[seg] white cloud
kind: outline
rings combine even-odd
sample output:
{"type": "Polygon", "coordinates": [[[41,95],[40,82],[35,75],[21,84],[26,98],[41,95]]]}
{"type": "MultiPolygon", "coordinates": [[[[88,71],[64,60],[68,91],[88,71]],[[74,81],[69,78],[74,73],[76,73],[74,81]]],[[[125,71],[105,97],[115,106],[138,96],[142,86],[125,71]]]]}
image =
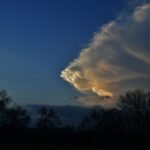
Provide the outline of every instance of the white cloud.
{"type": "Polygon", "coordinates": [[[79,101],[87,105],[103,104],[106,101],[108,105],[114,103],[113,99],[119,94],[127,90],[137,88],[150,89],[150,27],[150,3],[148,3],[143,5],[136,8],[132,15],[123,21],[114,20],[109,23],[102,28],[95,36],[92,42],[89,47],[82,50],[78,58],[73,61],[66,69],[61,72],[61,77],[65,80],[72,84],[75,88],[82,92],[91,92],[95,94],[101,98],[86,98],[82,99],[79,101]],[[112,97],[111,99],[103,100],[103,102],[100,100],[103,97],[112,97]]]}

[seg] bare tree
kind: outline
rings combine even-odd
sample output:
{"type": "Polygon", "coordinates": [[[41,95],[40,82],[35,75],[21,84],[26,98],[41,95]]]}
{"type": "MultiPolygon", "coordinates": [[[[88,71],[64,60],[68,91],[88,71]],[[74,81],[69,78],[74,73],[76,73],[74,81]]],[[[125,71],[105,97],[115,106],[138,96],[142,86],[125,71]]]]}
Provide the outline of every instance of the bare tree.
{"type": "Polygon", "coordinates": [[[1,90],[0,93],[0,112],[1,112],[7,108],[8,104],[10,104],[12,101],[12,99],[5,90],[1,90]]]}
{"type": "Polygon", "coordinates": [[[7,123],[8,127],[13,128],[24,128],[28,127],[28,125],[31,119],[29,115],[27,113],[25,109],[24,109],[20,106],[15,105],[14,107],[10,108],[7,112],[7,123]]]}
{"type": "Polygon", "coordinates": [[[150,119],[150,108],[149,106],[150,102],[150,98],[149,93],[147,93],[140,89],[136,89],[138,90],[130,91],[126,92],[125,95],[120,96],[119,103],[118,101],[118,106],[126,113],[127,119],[127,127],[131,128],[128,130],[132,131],[131,130],[136,132],[141,130],[142,131],[147,129],[148,123],[150,119]]]}
{"type": "Polygon", "coordinates": [[[7,119],[7,115],[8,105],[12,102],[12,98],[9,96],[5,90],[1,90],[0,93],[0,127],[1,127],[5,126],[7,119]]]}
{"type": "Polygon", "coordinates": [[[88,116],[84,117],[81,122],[79,126],[79,129],[84,131],[85,129],[85,131],[88,130],[100,130],[102,125],[102,120],[104,111],[101,107],[101,109],[92,109],[88,116]]]}
{"type": "Polygon", "coordinates": [[[59,118],[56,114],[53,109],[47,109],[44,107],[42,108],[38,111],[38,112],[37,127],[42,128],[48,129],[52,129],[56,128],[60,126],[61,122],[59,118]]]}

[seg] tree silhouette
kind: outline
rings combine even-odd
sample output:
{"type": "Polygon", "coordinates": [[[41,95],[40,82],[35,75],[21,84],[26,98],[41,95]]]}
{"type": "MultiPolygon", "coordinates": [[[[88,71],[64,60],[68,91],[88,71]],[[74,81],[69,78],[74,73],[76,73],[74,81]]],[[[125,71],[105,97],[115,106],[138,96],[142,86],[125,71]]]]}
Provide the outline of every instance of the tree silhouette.
{"type": "Polygon", "coordinates": [[[125,110],[130,110],[130,111],[132,110],[138,113],[143,113],[145,112],[145,108],[147,104],[148,100],[147,102],[147,94],[142,90],[138,89],[134,91],[129,91],[125,93],[125,95],[120,96],[119,102],[118,105],[119,107],[125,110]]]}
{"type": "Polygon", "coordinates": [[[29,126],[28,125],[31,119],[29,115],[27,113],[25,109],[24,109],[20,106],[15,105],[14,107],[10,108],[7,112],[7,123],[8,127],[17,129],[21,128],[25,128],[29,126]]]}
{"type": "Polygon", "coordinates": [[[92,109],[88,116],[87,116],[84,118],[82,120],[79,126],[79,130],[86,131],[94,131],[103,133],[106,132],[113,132],[117,133],[122,131],[122,118],[120,110],[116,109],[117,108],[109,109],[104,109],[100,108],[102,109],[92,109]]]}
{"type": "Polygon", "coordinates": [[[0,93],[0,127],[2,127],[6,125],[7,119],[7,115],[8,105],[12,102],[12,98],[9,96],[5,90],[1,90],[0,93]]]}
{"type": "MultiPolygon", "coordinates": [[[[126,92],[125,95],[120,96],[119,103],[118,101],[118,105],[126,114],[126,118],[127,118],[126,122],[127,126],[131,125],[132,130],[135,131],[136,133],[136,130],[142,130],[142,131],[147,129],[150,124],[149,119],[150,121],[150,96],[149,92],[147,93],[140,89],[136,89],[138,90],[130,91],[126,92]]],[[[130,130],[131,132],[131,129],[129,129],[130,130]]]]}
{"type": "Polygon", "coordinates": [[[0,112],[1,112],[7,108],[8,104],[10,104],[11,101],[12,103],[12,98],[9,96],[5,90],[1,90],[0,93],[0,112]]]}
{"type": "Polygon", "coordinates": [[[56,114],[53,109],[47,109],[44,107],[42,108],[38,111],[38,112],[37,127],[39,128],[48,129],[52,129],[56,128],[60,126],[61,122],[59,118],[56,114]]]}
{"type": "Polygon", "coordinates": [[[5,90],[1,90],[0,93],[0,127],[15,128],[22,128],[27,127],[27,126],[30,121],[30,117],[31,116],[27,115],[26,109],[25,111],[22,107],[16,105],[13,107],[9,107],[9,105],[13,100],[8,94],[5,90]]]}
{"type": "Polygon", "coordinates": [[[88,116],[84,117],[80,123],[79,128],[81,130],[86,130],[84,131],[88,130],[86,131],[91,130],[97,130],[97,131],[101,129],[102,124],[102,120],[104,111],[102,108],[98,109],[93,108],[89,114],[88,116]]]}

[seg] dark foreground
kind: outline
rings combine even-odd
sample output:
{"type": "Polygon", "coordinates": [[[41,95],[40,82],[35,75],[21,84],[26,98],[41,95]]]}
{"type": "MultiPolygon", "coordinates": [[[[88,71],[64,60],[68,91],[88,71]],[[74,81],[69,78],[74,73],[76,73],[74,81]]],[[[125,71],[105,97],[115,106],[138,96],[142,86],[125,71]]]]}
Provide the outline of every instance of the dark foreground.
{"type": "Polygon", "coordinates": [[[42,108],[37,112],[37,119],[34,128],[31,128],[29,125],[32,119],[25,109],[19,106],[7,107],[11,99],[10,98],[5,91],[0,91],[0,150],[58,150],[62,149],[69,150],[106,150],[106,149],[111,150],[133,150],[142,149],[150,150],[150,92],[145,92],[142,90],[137,90],[129,92],[125,93],[125,95],[120,97],[116,108],[108,109],[98,108],[94,108],[88,115],[83,118],[77,127],[69,126],[65,126],[62,124],[60,119],[52,109],[42,108]]]}
{"type": "Polygon", "coordinates": [[[117,150],[142,149],[150,149],[150,136],[145,134],[133,134],[135,135],[130,134],[122,135],[123,134],[108,133],[102,134],[85,132],[87,133],[81,133],[74,131],[66,131],[62,130],[58,131],[41,131],[38,129],[33,129],[33,130],[11,131],[1,131],[0,140],[0,149],[5,150],[56,150],[60,149],[73,150],[81,149],[90,150],[103,150],[108,149],[112,150],[113,149],[117,150]]]}

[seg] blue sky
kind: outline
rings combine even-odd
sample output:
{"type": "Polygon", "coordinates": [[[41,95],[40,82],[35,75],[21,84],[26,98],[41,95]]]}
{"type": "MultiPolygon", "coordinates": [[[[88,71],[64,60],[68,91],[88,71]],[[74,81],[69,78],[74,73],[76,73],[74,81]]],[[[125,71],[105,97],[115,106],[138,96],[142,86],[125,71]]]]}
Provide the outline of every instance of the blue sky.
{"type": "Polygon", "coordinates": [[[93,35],[101,26],[116,18],[125,5],[125,0],[53,0],[2,0],[0,3],[0,66],[0,88],[6,89],[13,97],[16,103],[23,104],[41,104],[64,105],[77,104],[72,98],[74,95],[78,95],[77,91],[67,83],[60,78],[60,73],[73,59],[77,57],[81,49],[87,46],[93,35]]]}

